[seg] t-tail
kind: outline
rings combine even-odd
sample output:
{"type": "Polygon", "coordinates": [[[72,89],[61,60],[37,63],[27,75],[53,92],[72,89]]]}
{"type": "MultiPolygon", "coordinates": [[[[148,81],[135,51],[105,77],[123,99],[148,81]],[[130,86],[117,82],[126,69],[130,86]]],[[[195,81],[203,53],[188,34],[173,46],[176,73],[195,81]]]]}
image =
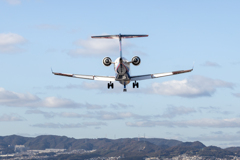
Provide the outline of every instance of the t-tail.
{"type": "Polygon", "coordinates": [[[118,35],[107,35],[95,36],[91,36],[91,38],[95,38],[110,39],[119,39],[120,53],[120,57],[122,60],[122,38],[133,38],[144,37],[148,37],[148,35],[121,35],[121,33],[118,35]]]}

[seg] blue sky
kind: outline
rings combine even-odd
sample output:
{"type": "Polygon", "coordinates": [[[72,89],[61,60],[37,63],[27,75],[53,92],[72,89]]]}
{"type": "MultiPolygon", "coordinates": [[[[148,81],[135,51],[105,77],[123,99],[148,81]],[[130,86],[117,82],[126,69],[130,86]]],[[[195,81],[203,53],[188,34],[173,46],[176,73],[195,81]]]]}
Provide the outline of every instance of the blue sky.
{"type": "Polygon", "coordinates": [[[63,135],[78,138],[117,138],[145,136],[149,138],[158,138],[177,139],[183,141],[200,141],[207,145],[216,145],[221,147],[240,146],[240,85],[239,80],[240,56],[239,39],[240,41],[239,1],[153,1],[118,1],[103,0],[78,1],[16,0],[0,0],[0,60],[1,64],[0,105],[0,118],[1,136],[16,134],[26,136],[35,136],[45,134],[63,135]],[[108,67],[102,66],[102,59],[107,56],[115,60],[119,55],[118,40],[94,40],[89,38],[93,35],[114,34],[148,34],[149,38],[123,39],[123,55],[129,60],[137,54],[141,59],[141,64],[137,66],[131,66],[131,74],[136,75],[167,72],[184,69],[190,69],[195,61],[194,71],[190,73],[139,82],[140,89],[132,89],[130,83],[127,94],[122,92],[122,85],[115,83],[115,90],[108,90],[106,82],[91,81],[51,75],[51,68],[57,72],[96,75],[114,75],[113,66],[108,67]]]}

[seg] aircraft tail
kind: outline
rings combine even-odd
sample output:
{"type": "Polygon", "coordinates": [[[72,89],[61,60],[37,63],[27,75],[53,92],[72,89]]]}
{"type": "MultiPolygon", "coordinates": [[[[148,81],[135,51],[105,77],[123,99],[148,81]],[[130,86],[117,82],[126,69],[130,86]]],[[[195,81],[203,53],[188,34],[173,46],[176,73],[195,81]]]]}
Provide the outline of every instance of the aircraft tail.
{"type": "Polygon", "coordinates": [[[148,37],[148,35],[124,35],[118,34],[120,35],[107,35],[95,36],[91,36],[91,38],[95,38],[108,39],[119,39],[120,47],[120,57],[122,60],[122,46],[121,39],[124,38],[133,38],[144,37],[148,37]]]}

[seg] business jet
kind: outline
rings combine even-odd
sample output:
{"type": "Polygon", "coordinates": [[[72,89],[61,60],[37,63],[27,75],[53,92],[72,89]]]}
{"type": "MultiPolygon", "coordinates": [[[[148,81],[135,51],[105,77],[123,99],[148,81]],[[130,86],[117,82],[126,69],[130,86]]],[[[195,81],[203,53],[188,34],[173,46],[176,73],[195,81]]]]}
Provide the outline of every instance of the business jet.
{"type": "Polygon", "coordinates": [[[91,36],[91,38],[114,39],[119,39],[120,51],[120,56],[121,57],[117,58],[113,63],[110,57],[107,57],[103,58],[103,65],[108,66],[109,66],[114,63],[115,76],[103,76],[89,75],[75,74],[57,73],[52,71],[53,74],[56,75],[70,77],[84,79],[93,80],[104,81],[108,81],[107,87],[108,89],[112,88],[113,90],[115,84],[111,82],[117,81],[124,86],[123,91],[125,92],[127,91],[126,87],[130,82],[134,82],[132,84],[133,88],[139,88],[139,83],[136,81],[158,78],[168,76],[190,72],[194,69],[193,68],[188,70],[182,70],[163,73],[150,74],[140,75],[134,76],[130,75],[130,66],[131,62],[134,66],[138,66],[141,62],[141,59],[137,56],[135,56],[129,61],[125,58],[122,55],[122,38],[127,38],[148,37],[148,35],[124,35],[118,34],[120,35],[107,35],[95,36],[91,36]]]}

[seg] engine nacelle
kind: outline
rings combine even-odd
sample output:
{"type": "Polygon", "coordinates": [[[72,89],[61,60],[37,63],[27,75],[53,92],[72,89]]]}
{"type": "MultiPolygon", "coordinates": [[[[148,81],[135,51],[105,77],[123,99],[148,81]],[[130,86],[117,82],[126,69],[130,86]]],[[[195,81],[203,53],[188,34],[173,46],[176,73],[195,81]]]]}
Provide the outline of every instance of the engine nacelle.
{"type": "Polygon", "coordinates": [[[132,64],[136,66],[137,66],[141,63],[141,59],[137,56],[134,56],[132,59],[132,64]]]}
{"type": "Polygon", "coordinates": [[[112,63],[112,61],[110,57],[105,57],[103,60],[103,64],[106,66],[110,66],[112,63]]]}

